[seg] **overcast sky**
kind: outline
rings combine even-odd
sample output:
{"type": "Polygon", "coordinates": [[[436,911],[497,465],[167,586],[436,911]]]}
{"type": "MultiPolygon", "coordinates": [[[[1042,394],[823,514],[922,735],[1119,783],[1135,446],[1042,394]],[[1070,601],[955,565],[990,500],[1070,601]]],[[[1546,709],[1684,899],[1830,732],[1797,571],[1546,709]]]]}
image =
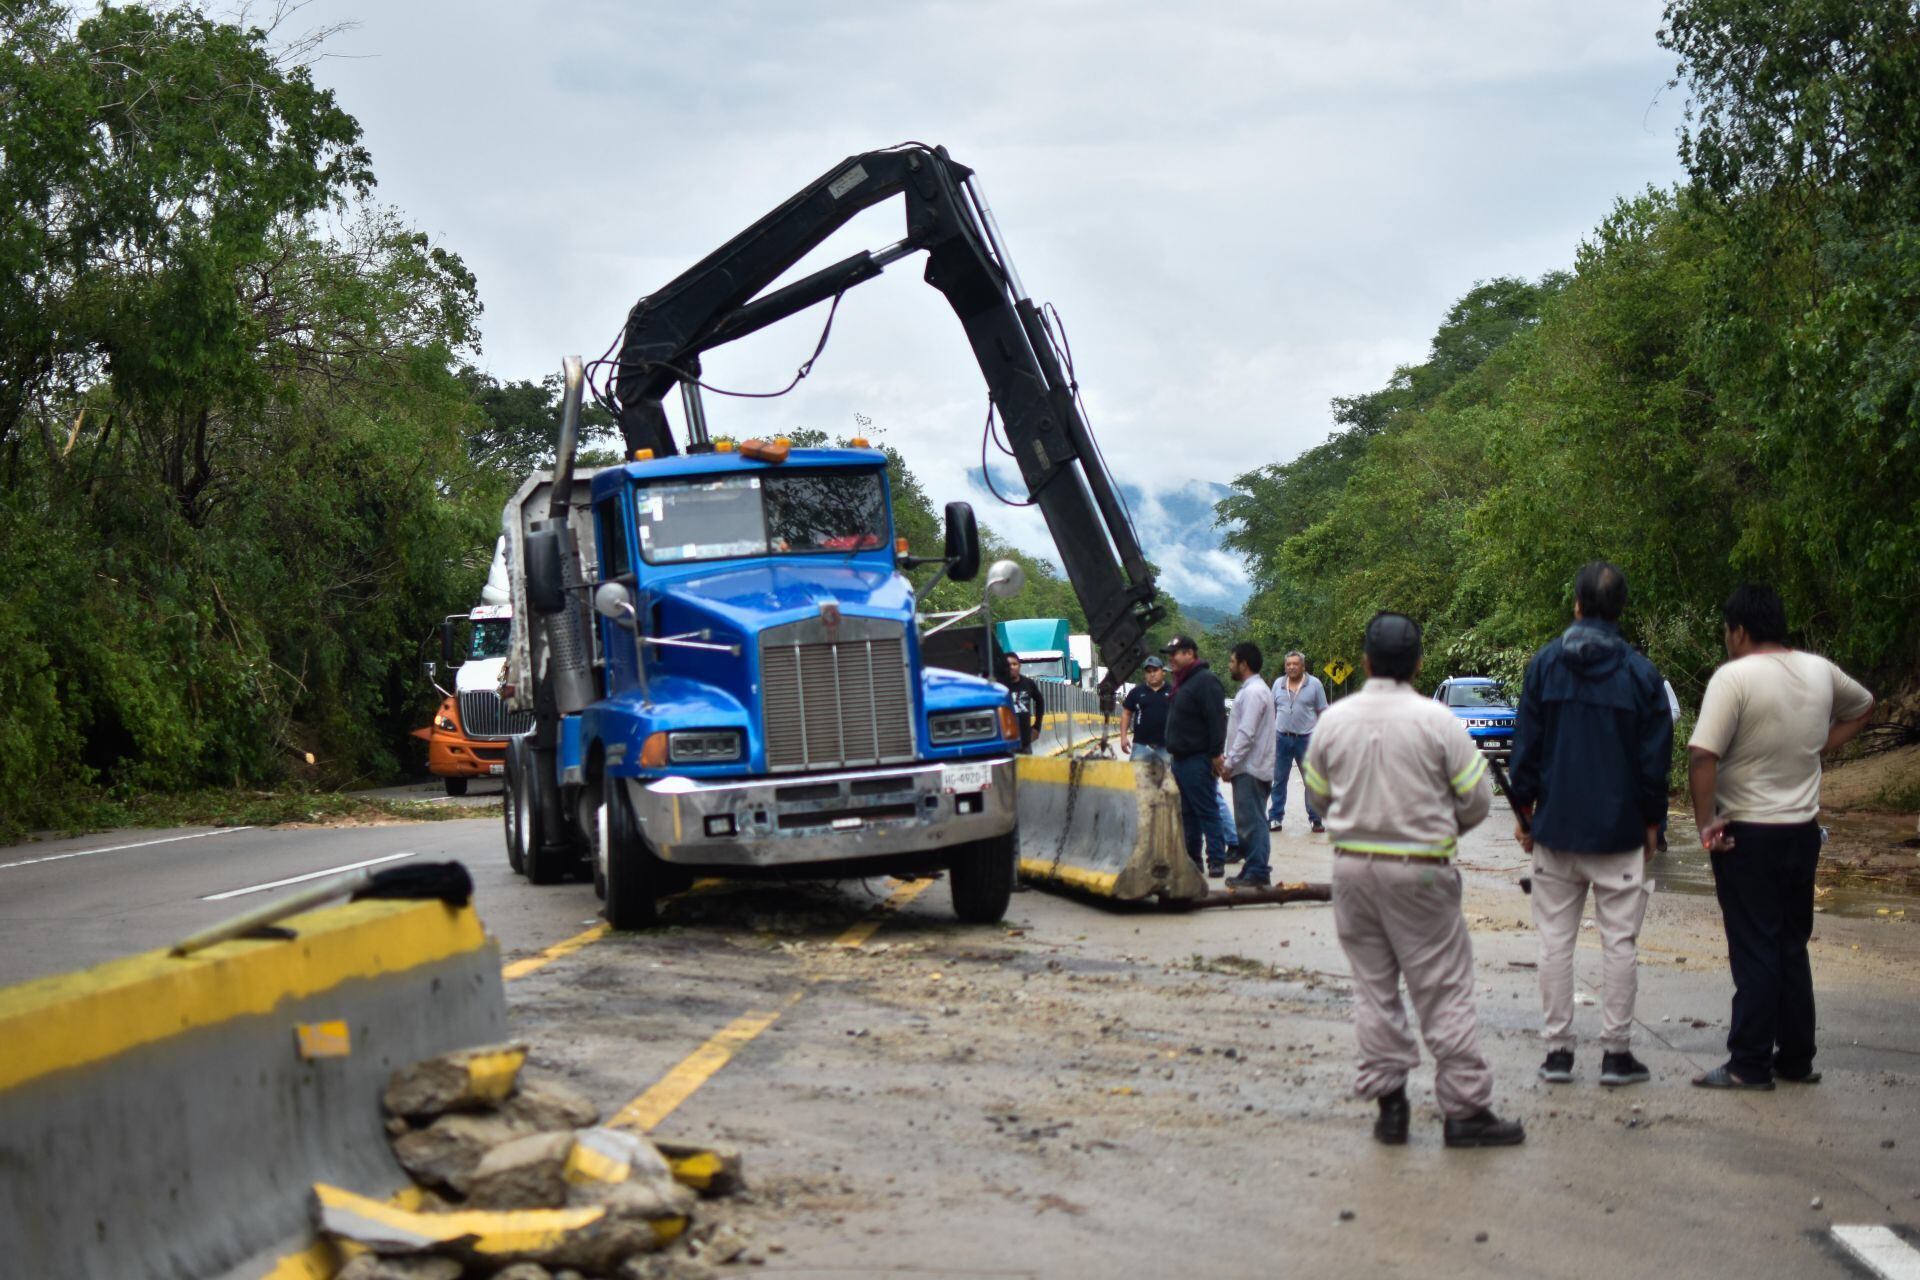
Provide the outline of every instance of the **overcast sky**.
{"type": "MultiPolygon", "coordinates": [[[[359,24],[333,38],[315,74],[363,124],[384,200],[475,270],[484,304],[482,366],[501,379],[541,377],[567,353],[601,354],[633,304],[848,155],[910,139],[940,144],[978,172],[1028,290],[1063,313],[1095,431],[1118,478],[1152,496],[1290,458],[1328,435],[1330,397],[1378,388],[1397,365],[1420,360],[1445,307],[1481,279],[1562,269],[1617,197],[1673,181],[1683,92],[1666,88],[1674,60],[1657,46],[1658,0],[1528,0],[1170,5],[1121,0],[732,2],[314,0],[290,25],[359,24]]],[[[848,294],[815,375],[783,401],[707,400],[712,427],[741,436],[804,425],[852,435],[859,414],[906,455],[936,501],[968,496],[992,527],[1036,552],[1050,549],[1035,513],[1001,508],[975,486],[986,391],[957,325],[913,258],[848,294]]],[[[1135,513],[1177,596],[1228,605],[1244,594],[1244,571],[1232,556],[1190,548],[1195,530],[1170,528],[1152,497],[1135,513]]],[[[783,386],[814,344],[824,307],[706,357],[707,381],[746,390],[783,386]]],[[[816,254],[814,265],[898,239],[904,227],[898,200],[862,215],[816,254]]]]}

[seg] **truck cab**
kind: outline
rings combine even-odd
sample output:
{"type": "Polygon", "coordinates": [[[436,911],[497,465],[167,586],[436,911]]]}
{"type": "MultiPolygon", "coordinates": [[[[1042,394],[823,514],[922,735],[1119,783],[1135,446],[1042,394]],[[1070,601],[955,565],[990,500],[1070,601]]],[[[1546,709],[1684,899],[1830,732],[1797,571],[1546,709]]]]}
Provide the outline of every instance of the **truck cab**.
{"type": "Polygon", "coordinates": [[[504,775],[508,739],[531,729],[531,715],[509,710],[498,691],[514,625],[505,564],[505,538],[500,539],[479,603],[467,613],[451,615],[443,620],[439,629],[440,651],[439,666],[452,674],[451,690],[440,683],[439,669],[428,663],[427,674],[442,698],[429,724],[411,734],[426,743],[428,772],[441,779],[449,796],[464,796],[472,779],[504,775]]]}
{"type": "Polygon", "coordinates": [[[1024,675],[1037,680],[1044,679],[1079,684],[1080,666],[1074,655],[1067,620],[1063,618],[1008,619],[997,624],[999,651],[1020,657],[1024,675]]]}
{"type": "MultiPolygon", "coordinates": [[[[551,771],[538,767],[535,741],[509,757],[508,850],[536,880],[578,865],[594,876],[616,928],[650,923],[658,897],[701,876],[830,878],[949,872],[958,915],[988,921],[1004,914],[1014,868],[1013,713],[999,684],[922,662],[914,590],[893,533],[884,454],[871,448],[731,450],[724,441],[709,452],[635,461],[577,477],[570,527],[579,534],[561,611],[583,611],[592,686],[587,704],[556,716],[551,771]],[[562,830],[545,830],[541,791],[552,788],[562,830]]],[[[532,481],[505,513],[509,544],[527,566],[536,512],[551,496],[532,481]]],[[[529,636],[507,662],[517,704],[535,710],[536,671],[555,654],[529,636]]],[[[512,573],[516,607],[550,589],[535,570],[512,573]]],[[[949,507],[949,545],[973,537],[970,510],[949,507]]]]}
{"type": "Polygon", "coordinates": [[[1498,681],[1485,677],[1454,677],[1442,682],[1433,695],[1435,701],[1447,706],[1464,725],[1475,744],[1485,754],[1502,761],[1510,756],[1516,716],[1512,701],[1498,681]]]}

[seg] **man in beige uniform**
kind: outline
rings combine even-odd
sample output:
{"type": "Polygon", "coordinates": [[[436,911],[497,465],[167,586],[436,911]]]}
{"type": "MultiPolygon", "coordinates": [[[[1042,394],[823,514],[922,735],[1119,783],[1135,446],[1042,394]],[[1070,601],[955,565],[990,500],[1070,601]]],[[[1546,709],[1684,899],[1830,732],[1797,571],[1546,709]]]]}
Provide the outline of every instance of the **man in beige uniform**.
{"type": "Polygon", "coordinates": [[[1308,793],[1323,814],[1335,852],[1332,885],[1336,930],[1352,970],[1360,1063],[1355,1092],[1380,1103],[1375,1138],[1390,1145],[1406,1142],[1410,1121],[1404,1082],[1419,1059],[1399,991],[1403,976],[1436,1068],[1435,1090],[1448,1147],[1506,1146],[1524,1141],[1524,1127],[1491,1112],[1492,1075],[1478,1044],[1470,939],[1461,910],[1461,878],[1452,865],[1458,835],[1484,820],[1492,802],[1487,766],[1465,730],[1449,710],[1416,692],[1409,682],[1421,664],[1419,626],[1402,614],[1380,613],[1368,625],[1364,643],[1365,687],[1321,716],[1303,771],[1308,793]]]}

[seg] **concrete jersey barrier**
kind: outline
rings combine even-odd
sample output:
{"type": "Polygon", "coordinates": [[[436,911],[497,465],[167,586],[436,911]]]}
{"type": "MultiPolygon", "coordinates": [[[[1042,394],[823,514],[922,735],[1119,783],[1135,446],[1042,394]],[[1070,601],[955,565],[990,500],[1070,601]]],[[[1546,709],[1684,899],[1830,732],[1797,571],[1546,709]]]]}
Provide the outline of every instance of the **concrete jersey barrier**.
{"type": "Polygon", "coordinates": [[[1178,792],[1166,767],[1157,763],[1054,757],[1022,756],[1017,760],[1020,872],[1024,878],[1054,883],[1118,901],[1160,900],[1191,901],[1207,896],[1207,881],[1185,853],[1180,822],[1178,792]]]}
{"type": "Polygon", "coordinates": [[[498,950],[471,910],[433,902],[370,900],[298,915],[283,922],[294,938],[227,942],[183,958],[159,950],[0,990],[0,1231],[9,1275],[170,1279],[220,1275],[289,1240],[310,1238],[310,1188],[320,1180],[383,1196],[406,1184],[385,1137],[379,1097],[393,1069],[447,1050],[501,1039],[506,1019],[498,950]]]}

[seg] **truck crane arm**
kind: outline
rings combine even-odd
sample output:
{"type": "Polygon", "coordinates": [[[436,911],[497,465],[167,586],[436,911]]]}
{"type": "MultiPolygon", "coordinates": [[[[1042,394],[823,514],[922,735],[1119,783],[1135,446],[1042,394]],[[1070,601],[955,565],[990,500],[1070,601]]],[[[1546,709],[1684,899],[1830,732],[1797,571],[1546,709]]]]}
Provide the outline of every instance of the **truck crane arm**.
{"type": "Polygon", "coordinates": [[[661,401],[676,384],[688,384],[691,448],[707,448],[697,406],[700,354],[840,295],[914,252],[927,252],[924,280],[942,293],[958,316],[999,413],[1030,499],[1040,508],[1108,671],[1100,686],[1104,706],[1145,659],[1147,631],[1163,617],[1151,572],[1123,503],[1098,451],[1045,318],[1023,288],[972,170],[952,160],[943,149],[910,144],[846,159],[631,310],[619,347],[613,402],[629,455],[643,448],[662,456],[677,452],[661,401]],[[880,251],[863,251],[767,293],[770,285],[855,215],[896,195],[905,196],[906,236],[880,251]]]}

